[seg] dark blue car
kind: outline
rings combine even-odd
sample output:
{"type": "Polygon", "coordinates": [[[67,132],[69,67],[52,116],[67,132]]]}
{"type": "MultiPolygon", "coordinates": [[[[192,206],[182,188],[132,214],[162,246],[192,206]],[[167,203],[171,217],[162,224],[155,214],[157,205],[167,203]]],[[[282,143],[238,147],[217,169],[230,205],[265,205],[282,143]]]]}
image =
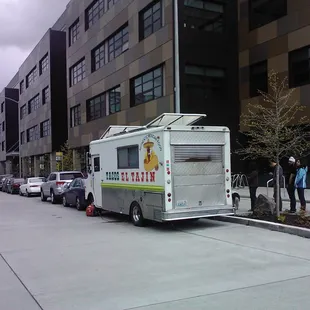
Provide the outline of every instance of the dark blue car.
{"type": "Polygon", "coordinates": [[[77,208],[77,210],[82,211],[80,210],[85,210],[87,206],[86,204],[85,193],[85,179],[79,178],[75,178],[69,185],[65,185],[63,196],[62,201],[63,199],[63,206],[65,207],[69,206],[73,206],[77,208]]]}

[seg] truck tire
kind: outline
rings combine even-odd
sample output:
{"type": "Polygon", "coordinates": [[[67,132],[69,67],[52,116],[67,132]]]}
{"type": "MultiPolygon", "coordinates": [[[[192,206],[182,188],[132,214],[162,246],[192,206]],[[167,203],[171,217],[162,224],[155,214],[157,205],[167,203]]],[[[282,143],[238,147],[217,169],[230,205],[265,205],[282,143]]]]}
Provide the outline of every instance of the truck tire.
{"type": "Polygon", "coordinates": [[[46,202],[47,200],[47,198],[44,194],[42,189],[41,192],[41,201],[46,202]]]}
{"type": "Polygon", "coordinates": [[[76,209],[79,211],[85,210],[84,206],[82,205],[79,198],[77,196],[76,201],[76,209]]]}
{"type": "Polygon", "coordinates": [[[145,222],[140,205],[136,202],[133,202],[130,209],[130,217],[133,224],[138,227],[143,227],[145,224],[145,222]]]}

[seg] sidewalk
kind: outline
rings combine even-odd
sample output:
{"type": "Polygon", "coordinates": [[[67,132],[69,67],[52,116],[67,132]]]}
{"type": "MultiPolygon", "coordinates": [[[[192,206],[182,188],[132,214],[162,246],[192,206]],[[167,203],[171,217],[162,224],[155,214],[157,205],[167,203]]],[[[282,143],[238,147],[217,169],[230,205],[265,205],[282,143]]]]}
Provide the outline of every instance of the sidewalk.
{"type": "MultiPolygon", "coordinates": [[[[249,188],[247,187],[243,187],[245,188],[236,188],[232,189],[232,192],[236,192],[239,193],[240,197],[243,198],[250,198],[249,192],[249,188]]],[[[282,200],[285,201],[289,201],[289,199],[286,188],[281,190],[282,200]]],[[[257,196],[260,194],[267,195],[267,188],[265,187],[259,187],[257,190],[257,196]]],[[[310,189],[306,189],[305,192],[305,198],[307,203],[310,203],[310,189]]],[[[269,188],[268,189],[268,195],[269,197],[273,197],[273,188],[271,187],[269,188]]],[[[297,190],[295,193],[296,200],[299,204],[298,194],[297,196],[297,190]]]]}

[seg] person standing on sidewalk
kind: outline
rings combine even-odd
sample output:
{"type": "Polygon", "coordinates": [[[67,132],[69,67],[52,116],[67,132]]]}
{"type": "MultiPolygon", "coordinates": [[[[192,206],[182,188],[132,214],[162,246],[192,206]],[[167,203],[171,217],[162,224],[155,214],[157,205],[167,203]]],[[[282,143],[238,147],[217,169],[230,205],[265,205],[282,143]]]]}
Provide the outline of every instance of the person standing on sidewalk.
{"type": "MultiPolygon", "coordinates": [[[[276,183],[277,177],[277,164],[275,161],[271,161],[270,164],[273,169],[274,169],[273,174],[273,178],[274,196],[274,200],[276,204],[277,202],[277,196],[278,198],[277,191],[277,181],[276,183]]],[[[281,213],[282,209],[282,204],[281,189],[283,186],[283,169],[279,164],[279,210],[281,213]]]]}
{"type": "Polygon", "coordinates": [[[301,206],[301,211],[306,211],[306,203],[305,196],[304,192],[306,188],[306,183],[308,168],[306,165],[302,164],[300,160],[297,160],[296,163],[297,171],[295,181],[295,186],[297,190],[297,191],[301,206]]]}
{"type": "Polygon", "coordinates": [[[256,194],[258,186],[258,171],[255,163],[253,161],[250,165],[250,174],[247,176],[249,188],[251,203],[251,208],[249,211],[249,212],[253,212],[255,207],[256,199],[257,199],[256,194]]]}
{"type": "Polygon", "coordinates": [[[290,213],[295,213],[296,211],[296,205],[295,188],[296,168],[296,161],[294,157],[290,157],[289,160],[289,167],[287,175],[286,184],[287,182],[287,190],[290,201],[290,213]]]}

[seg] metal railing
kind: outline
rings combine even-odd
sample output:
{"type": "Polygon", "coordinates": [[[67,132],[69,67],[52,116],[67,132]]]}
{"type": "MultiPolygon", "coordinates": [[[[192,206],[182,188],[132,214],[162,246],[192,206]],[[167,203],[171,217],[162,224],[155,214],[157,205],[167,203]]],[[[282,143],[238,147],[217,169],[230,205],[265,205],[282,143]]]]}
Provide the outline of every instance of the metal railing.
{"type": "Polygon", "coordinates": [[[243,188],[247,186],[248,186],[248,182],[247,178],[245,174],[235,174],[233,175],[232,176],[232,188],[243,188]]]}
{"type": "MultiPolygon", "coordinates": [[[[286,185],[285,178],[286,177],[282,176],[283,180],[283,186],[284,184],[283,189],[280,185],[280,188],[284,193],[283,197],[284,196],[285,198],[286,194],[286,185]]],[[[269,190],[269,185],[272,181],[273,183],[273,179],[269,179],[271,180],[268,180],[266,185],[267,191],[267,195],[269,198],[269,191],[268,188],[269,190]]]]}

